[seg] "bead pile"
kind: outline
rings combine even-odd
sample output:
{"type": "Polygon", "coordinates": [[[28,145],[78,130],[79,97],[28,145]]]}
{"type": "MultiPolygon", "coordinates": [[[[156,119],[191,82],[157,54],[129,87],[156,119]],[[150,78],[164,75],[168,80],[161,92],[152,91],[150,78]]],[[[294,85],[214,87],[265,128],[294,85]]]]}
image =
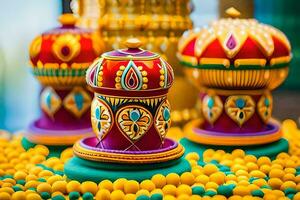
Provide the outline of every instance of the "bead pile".
{"type": "Polygon", "coordinates": [[[245,154],[243,150],[237,149],[228,154],[222,150],[216,150],[209,149],[204,152],[202,158],[196,153],[190,153],[186,155],[186,158],[192,166],[191,172],[186,172],[181,175],[173,173],[164,176],[160,174],[156,174],[149,180],[145,180],[140,183],[134,180],[128,180],[121,178],[113,182],[109,180],[105,180],[99,183],[88,181],[81,183],[74,180],[67,180],[63,172],[64,163],[72,156],[72,149],[68,148],[62,153],[60,158],[47,158],[49,151],[44,145],[38,145],[33,148],[26,151],[22,148],[20,136],[16,135],[10,140],[3,136],[0,140],[0,200],[10,199],[17,200],[36,200],[45,199],[62,200],[67,199],[74,200],[78,199],[87,200],[97,199],[96,200],[172,200],[177,199],[181,200],[214,199],[228,199],[232,200],[239,199],[300,199],[300,131],[292,120],[287,120],[281,125],[286,138],[290,141],[290,153],[280,153],[275,160],[271,160],[267,157],[256,158],[255,156],[245,154]]]}

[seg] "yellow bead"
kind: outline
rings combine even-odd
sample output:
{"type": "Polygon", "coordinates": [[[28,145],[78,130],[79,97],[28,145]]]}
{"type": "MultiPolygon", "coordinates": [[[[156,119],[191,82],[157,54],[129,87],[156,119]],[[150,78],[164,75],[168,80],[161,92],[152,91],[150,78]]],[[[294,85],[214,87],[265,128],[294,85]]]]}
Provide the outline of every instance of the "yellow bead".
{"type": "Polygon", "coordinates": [[[256,179],[258,180],[254,180],[253,183],[254,184],[260,187],[267,184],[266,180],[262,179],[256,179]]]}
{"type": "Polygon", "coordinates": [[[189,200],[190,198],[190,196],[185,194],[182,194],[178,196],[177,199],[178,200],[189,200]]]}
{"type": "Polygon", "coordinates": [[[246,155],[244,158],[245,161],[248,162],[256,163],[257,159],[254,155],[246,155]]]}
{"type": "Polygon", "coordinates": [[[5,192],[0,192],[0,199],[3,200],[10,200],[11,198],[10,194],[5,192]]]}
{"type": "Polygon", "coordinates": [[[192,152],[186,155],[186,157],[187,160],[193,160],[198,161],[200,158],[199,154],[195,152],[192,152]]]}
{"type": "Polygon", "coordinates": [[[249,175],[247,171],[243,170],[239,170],[235,172],[235,175],[238,176],[244,176],[248,177],[249,175]]]}
{"type": "Polygon", "coordinates": [[[264,199],[269,200],[278,200],[278,197],[275,195],[271,193],[266,194],[264,195],[264,199]]]}
{"type": "Polygon", "coordinates": [[[206,182],[205,188],[208,189],[217,189],[218,188],[218,184],[214,182],[208,182],[207,184],[206,182]]]}
{"type": "Polygon", "coordinates": [[[248,171],[258,170],[259,168],[257,164],[253,162],[248,162],[246,165],[246,167],[250,170],[248,171]]]}
{"type": "Polygon", "coordinates": [[[295,179],[295,175],[291,173],[288,173],[284,175],[282,179],[284,181],[294,181],[295,179]]]}
{"type": "Polygon", "coordinates": [[[189,196],[193,195],[192,194],[192,190],[190,186],[183,184],[178,187],[176,192],[177,196],[184,194],[188,195],[189,196]]]}
{"type": "MultiPolygon", "coordinates": [[[[136,200],[136,195],[134,194],[126,194],[124,198],[124,200],[136,200]]],[[[100,200],[100,199],[99,198],[99,200],[100,200]]],[[[102,199],[101,198],[101,200],[102,200],[102,199]]]]}
{"type": "Polygon", "coordinates": [[[37,191],[38,193],[47,192],[51,193],[52,192],[52,188],[50,184],[46,183],[42,182],[44,183],[40,183],[37,187],[37,191]]]}
{"type": "Polygon", "coordinates": [[[117,179],[115,182],[114,180],[113,187],[114,190],[119,190],[123,191],[124,189],[124,185],[126,181],[127,183],[127,179],[123,178],[121,178],[117,179]]]}
{"type": "Polygon", "coordinates": [[[125,196],[126,195],[122,192],[124,191],[118,190],[114,190],[111,194],[110,196],[111,200],[123,200],[125,196]]]}
{"type": "Polygon", "coordinates": [[[56,191],[52,193],[51,196],[52,197],[54,197],[58,195],[62,195],[63,197],[63,193],[59,191],[56,191]]]}
{"type": "Polygon", "coordinates": [[[140,190],[136,193],[136,195],[137,197],[142,195],[149,196],[150,196],[150,192],[148,190],[142,189],[140,190]]]}
{"type": "Polygon", "coordinates": [[[77,181],[73,180],[69,182],[68,181],[66,188],[68,193],[75,191],[80,192],[81,192],[81,184],[77,181]]]}
{"type": "Polygon", "coordinates": [[[257,163],[259,166],[264,165],[271,165],[271,161],[269,157],[263,156],[259,158],[258,157],[257,163]]]}
{"type": "Polygon", "coordinates": [[[52,176],[47,179],[47,184],[48,182],[51,186],[54,182],[58,181],[63,180],[63,177],[59,175],[55,175],[53,176],[52,176]]]}
{"type": "Polygon", "coordinates": [[[173,185],[165,185],[162,189],[162,190],[165,196],[166,195],[171,195],[175,196],[176,194],[176,192],[177,188],[173,185]]]}
{"type": "Polygon", "coordinates": [[[285,173],[289,173],[294,174],[296,173],[296,169],[294,168],[285,168],[284,171],[285,173]]]}
{"type": "Polygon", "coordinates": [[[166,182],[167,184],[171,184],[177,186],[180,184],[180,176],[178,174],[174,173],[171,173],[167,175],[166,178],[166,182]]]}
{"type": "Polygon", "coordinates": [[[36,164],[41,163],[46,160],[45,156],[41,155],[34,155],[30,160],[31,163],[36,164]]]}
{"type": "Polygon", "coordinates": [[[165,195],[163,199],[166,200],[176,200],[176,198],[174,196],[170,195],[166,195],[166,197],[165,195]]]}
{"type": "Polygon", "coordinates": [[[212,197],[212,200],[227,200],[227,198],[225,196],[221,195],[216,195],[212,197]]]}
{"type": "Polygon", "coordinates": [[[17,171],[14,175],[14,179],[17,180],[25,180],[25,179],[27,175],[28,174],[22,171],[17,171]]]}
{"type": "Polygon", "coordinates": [[[40,177],[46,177],[53,176],[53,172],[52,172],[48,170],[44,170],[42,171],[37,175],[40,177]]]}
{"type": "Polygon", "coordinates": [[[244,158],[245,154],[246,153],[242,150],[240,149],[237,149],[233,150],[231,154],[235,157],[238,158],[244,158]]]}
{"type": "Polygon", "coordinates": [[[236,181],[237,179],[236,175],[232,174],[230,174],[226,176],[225,179],[227,181],[232,180],[236,181]]]}
{"type": "Polygon", "coordinates": [[[233,194],[242,196],[249,195],[250,193],[250,191],[248,187],[246,186],[238,186],[240,185],[236,186],[233,190],[233,194]]]}
{"type": "Polygon", "coordinates": [[[196,177],[195,182],[198,183],[207,184],[205,183],[209,182],[209,177],[206,175],[200,175],[196,177]]]}
{"type": "Polygon", "coordinates": [[[163,195],[163,193],[161,189],[156,189],[152,190],[150,194],[152,194],[150,195],[154,194],[158,193],[163,195]]]}
{"type": "Polygon", "coordinates": [[[66,189],[67,183],[66,181],[57,181],[55,182],[54,182],[52,186],[52,190],[53,192],[58,191],[62,193],[66,193],[66,189]]]}
{"type": "Polygon", "coordinates": [[[110,200],[110,191],[106,189],[100,189],[97,193],[95,197],[96,199],[97,200],[110,200]]]}
{"type": "MultiPolygon", "coordinates": [[[[140,183],[140,188],[143,189],[148,190],[150,192],[155,189],[155,186],[153,182],[149,180],[145,180],[140,183]]],[[[168,183],[168,180],[167,181],[168,183]]]]}
{"type": "Polygon", "coordinates": [[[193,195],[188,199],[191,200],[203,200],[203,198],[202,198],[198,195],[193,195]]]}
{"type": "Polygon", "coordinates": [[[3,185],[1,189],[0,187],[0,192],[5,192],[11,194],[15,193],[14,192],[14,190],[10,187],[3,187],[3,185]]]}
{"type": "Polygon", "coordinates": [[[27,188],[36,188],[38,186],[39,182],[35,180],[32,180],[27,182],[26,181],[25,188],[29,189],[27,188]]]}
{"type": "Polygon", "coordinates": [[[12,200],[24,200],[26,197],[25,192],[22,191],[18,191],[12,194],[12,200]]]}
{"type": "Polygon", "coordinates": [[[258,170],[253,170],[255,171],[251,171],[250,174],[252,177],[263,178],[267,176],[262,172],[258,170]]]}
{"type": "Polygon", "coordinates": [[[283,170],[279,169],[271,169],[269,173],[269,177],[272,178],[280,178],[281,179],[284,175],[285,174],[283,170]]]}
{"type": "Polygon", "coordinates": [[[84,193],[89,192],[93,194],[93,195],[97,195],[96,194],[98,190],[98,188],[97,184],[91,181],[86,181],[82,183],[80,189],[81,187],[81,192],[84,193]]]}
{"type": "Polygon", "coordinates": [[[272,194],[277,195],[275,196],[280,197],[285,196],[285,193],[283,191],[279,190],[272,190],[272,194]]]}
{"type": "Polygon", "coordinates": [[[154,175],[151,179],[151,181],[155,184],[156,188],[163,188],[166,184],[166,180],[165,176],[164,176],[161,174],[158,174],[154,175]]]}
{"type": "Polygon", "coordinates": [[[193,185],[195,182],[195,176],[190,172],[184,172],[180,177],[181,182],[182,184],[193,185]]]}
{"type": "Polygon", "coordinates": [[[211,174],[209,178],[210,180],[211,181],[217,183],[219,185],[223,184],[225,181],[225,177],[226,177],[224,173],[220,172],[214,172],[216,173],[211,174]]]}
{"type": "Polygon", "coordinates": [[[49,150],[46,146],[42,145],[36,145],[34,148],[36,151],[37,152],[42,155],[44,156],[48,156],[49,154],[49,150]]]}
{"type": "Polygon", "coordinates": [[[293,200],[300,200],[300,192],[297,192],[294,197],[293,200]]]}
{"type": "Polygon", "coordinates": [[[268,180],[268,184],[274,189],[279,189],[281,187],[282,183],[283,183],[281,179],[277,178],[271,178],[268,180]]]}
{"type": "Polygon", "coordinates": [[[113,183],[109,180],[104,180],[100,182],[98,186],[99,189],[106,189],[111,192],[113,191],[113,183]]]}
{"type": "Polygon", "coordinates": [[[26,181],[27,182],[31,180],[36,180],[39,178],[37,176],[33,174],[28,174],[30,175],[27,175],[25,179],[26,181]]]}
{"type": "Polygon", "coordinates": [[[208,176],[218,171],[219,171],[216,165],[212,164],[208,164],[204,166],[203,169],[204,174],[208,175],[208,176]]]}
{"type": "Polygon", "coordinates": [[[282,184],[280,189],[283,190],[289,188],[294,188],[295,190],[296,186],[296,182],[295,184],[293,181],[287,181],[282,184]]]}
{"type": "Polygon", "coordinates": [[[26,196],[26,200],[41,200],[42,199],[38,194],[34,193],[31,193],[26,196]]]}
{"type": "Polygon", "coordinates": [[[269,165],[263,165],[261,166],[260,167],[260,171],[266,174],[268,174],[270,172],[271,168],[271,166],[269,165]]]}
{"type": "Polygon", "coordinates": [[[130,181],[125,182],[124,187],[124,192],[128,194],[129,193],[135,194],[139,189],[139,183],[137,181],[133,180],[128,180],[130,181]]]}

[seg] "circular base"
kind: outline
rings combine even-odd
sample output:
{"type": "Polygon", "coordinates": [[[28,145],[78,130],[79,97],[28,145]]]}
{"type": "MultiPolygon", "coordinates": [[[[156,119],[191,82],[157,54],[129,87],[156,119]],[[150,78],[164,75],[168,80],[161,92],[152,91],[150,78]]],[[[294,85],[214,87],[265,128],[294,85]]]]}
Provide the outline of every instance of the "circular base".
{"type": "Polygon", "coordinates": [[[210,149],[219,150],[223,150],[226,152],[230,152],[234,150],[235,149],[242,149],[248,154],[249,154],[253,155],[257,157],[266,156],[272,159],[273,159],[277,156],[276,155],[282,152],[288,152],[289,146],[289,144],[287,140],[283,138],[275,142],[267,144],[262,145],[242,146],[224,146],[206,145],[193,142],[185,138],[184,138],[180,140],[180,142],[185,148],[185,154],[189,153],[190,152],[196,152],[202,155],[205,150],[210,149]]]}
{"type": "MultiPolygon", "coordinates": [[[[49,153],[48,158],[51,157],[60,157],[60,156],[62,152],[63,151],[67,148],[71,147],[72,145],[59,146],[45,145],[49,149],[49,153]]],[[[23,147],[25,150],[29,150],[29,149],[34,147],[38,144],[30,142],[29,140],[24,137],[23,137],[21,142],[23,147]]]]}
{"type": "Polygon", "coordinates": [[[183,173],[191,170],[190,165],[186,159],[182,158],[171,161],[159,163],[151,164],[138,164],[140,165],[109,163],[99,162],[84,160],[78,157],[74,157],[65,164],[64,171],[68,179],[76,180],[81,182],[86,181],[92,181],[97,183],[103,180],[108,179],[114,181],[120,178],[124,178],[132,180],[141,181],[147,179],[151,179],[152,176],[156,174],[161,174],[166,175],[170,173],[176,173],[180,175],[183,173]]]}
{"type": "Polygon", "coordinates": [[[206,145],[236,146],[240,146],[259,145],[266,144],[277,141],[282,137],[282,133],[279,126],[279,123],[275,122],[274,120],[266,125],[265,130],[258,132],[249,132],[245,133],[233,132],[225,132],[206,130],[202,128],[203,121],[202,119],[198,119],[190,122],[184,127],[184,131],[188,139],[196,143],[200,143],[206,145]]]}
{"type": "Polygon", "coordinates": [[[86,128],[70,130],[64,130],[46,129],[40,128],[35,125],[35,123],[32,123],[26,131],[24,136],[31,142],[33,143],[46,145],[55,146],[61,146],[72,145],[78,140],[84,137],[94,135],[92,128],[86,128]]]}

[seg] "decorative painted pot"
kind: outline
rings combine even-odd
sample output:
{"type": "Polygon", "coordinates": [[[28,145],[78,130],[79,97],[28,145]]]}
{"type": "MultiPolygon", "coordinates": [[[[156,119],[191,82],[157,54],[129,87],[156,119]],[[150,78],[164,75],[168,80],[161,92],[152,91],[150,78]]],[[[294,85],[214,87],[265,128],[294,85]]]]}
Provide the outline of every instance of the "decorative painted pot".
{"type": "Polygon", "coordinates": [[[173,82],[174,76],[171,66],[157,54],[140,48],[141,42],[136,39],[128,39],[126,43],[127,48],[113,51],[105,53],[90,66],[86,76],[87,82],[95,93],[95,97],[92,103],[91,110],[91,118],[93,130],[96,134],[99,141],[98,147],[105,149],[136,151],[153,150],[162,147],[167,132],[170,126],[171,121],[170,116],[170,106],[167,97],[167,93],[173,82]]]}
{"type": "Polygon", "coordinates": [[[64,14],[59,19],[62,26],[55,28],[40,35],[34,39],[30,47],[30,60],[32,67],[33,74],[43,86],[40,96],[40,104],[42,111],[42,116],[30,125],[26,134],[26,138],[32,142],[50,145],[71,145],[78,139],[86,135],[91,132],[90,115],[90,107],[93,97],[93,93],[87,89],[85,78],[85,73],[89,65],[93,62],[95,58],[99,56],[104,48],[102,40],[99,37],[99,35],[90,30],[75,27],[76,19],[72,14],[64,14]]]}
{"type": "Polygon", "coordinates": [[[233,18],[221,19],[212,23],[210,26],[187,31],[180,40],[178,56],[183,64],[186,66],[186,74],[200,90],[200,98],[202,102],[201,111],[204,118],[203,122],[197,124],[198,127],[197,134],[193,131],[187,131],[194,133],[193,139],[201,141],[203,143],[222,145],[238,144],[243,145],[259,143],[267,143],[278,140],[282,135],[277,124],[270,121],[272,115],[273,103],[270,91],[276,88],[286,79],[288,72],[288,66],[291,59],[291,47],[289,41],[282,32],[271,26],[260,23],[253,19],[238,19],[239,12],[232,7],[227,13],[233,18]],[[217,134],[222,132],[222,136],[217,134]]]}

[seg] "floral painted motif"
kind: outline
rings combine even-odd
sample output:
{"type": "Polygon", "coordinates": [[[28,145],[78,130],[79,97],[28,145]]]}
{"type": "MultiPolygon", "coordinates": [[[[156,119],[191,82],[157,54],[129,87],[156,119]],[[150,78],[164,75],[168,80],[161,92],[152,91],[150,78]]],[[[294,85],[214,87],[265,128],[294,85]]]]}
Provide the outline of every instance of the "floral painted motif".
{"type": "Polygon", "coordinates": [[[219,96],[214,96],[206,95],[203,100],[202,105],[202,109],[203,115],[207,121],[211,124],[212,124],[219,118],[222,113],[223,109],[223,104],[219,96]]]}
{"type": "Polygon", "coordinates": [[[254,114],[255,110],[255,103],[251,97],[252,96],[244,95],[238,95],[234,96],[229,96],[226,101],[225,106],[225,110],[228,116],[237,123],[241,126],[254,114]]]}
{"type": "Polygon", "coordinates": [[[136,105],[132,106],[126,106],[120,109],[117,114],[117,124],[121,132],[128,138],[133,142],[134,142],[140,139],[149,129],[152,123],[152,120],[151,113],[147,110],[145,108],[136,105]]]}
{"type": "Polygon", "coordinates": [[[64,98],[63,103],[64,107],[70,112],[78,118],[79,118],[87,111],[91,104],[92,99],[91,98],[89,95],[83,88],[79,87],[76,87],[64,98]]]}
{"type": "Polygon", "coordinates": [[[113,123],[113,117],[112,112],[110,108],[105,102],[98,99],[94,99],[91,106],[91,119],[93,131],[95,132],[97,136],[100,141],[104,138],[111,128],[113,123]]]}
{"type": "Polygon", "coordinates": [[[160,136],[162,141],[163,141],[171,125],[170,107],[170,105],[168,101],[166,99],[160,106],[157,110],[157,112],[155,118],[155,127],[160,136]]]}
{"type": "Polygon", "coordinates": [[[271,94],[268,93],[264,95],[259,99],[257,106],[257,110],[261,118],[265,123],[271,118],[272,112],[273,102],[271,94]]]}
{"type": "Polygon", "coordinates": [[[55,56],[59,59],[65,62],[67,62],[71,60],[77,56],[80,52],[81,46],[79,40],[78,42],[78,37],[75,36],[71,34],[65,34],[67,35],[62,35],[57,38],[56,39],[54,43],[53,42],[52,50],[55,56]]]}
{"type": "Polygon", "coordinates": [[[61,101],[61,99],[55,91],[50,87],[46,87],[41,94],[41,98],[40,101],[41,107],[44,112],[48,114],[48,116],[52,117],[53,119],[54,114],[59,110],[62,104],[61,101]]]}

